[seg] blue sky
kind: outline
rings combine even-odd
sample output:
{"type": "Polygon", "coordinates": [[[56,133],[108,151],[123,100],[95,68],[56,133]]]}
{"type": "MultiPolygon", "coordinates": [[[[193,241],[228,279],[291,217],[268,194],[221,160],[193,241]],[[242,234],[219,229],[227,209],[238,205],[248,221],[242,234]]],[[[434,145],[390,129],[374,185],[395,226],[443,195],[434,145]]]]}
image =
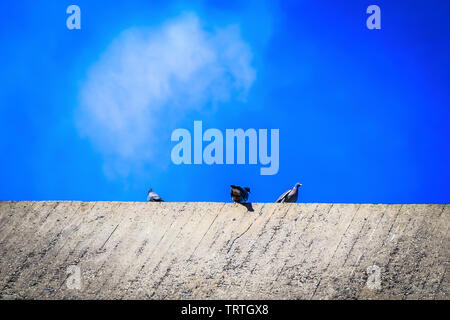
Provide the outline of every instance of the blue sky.
{"type": "Polygon", "coordinates": [[[448,14],[450,5],[447,1],[262,1],[121,1],[70,1],[2,1],[0,5],[0,88],[0,148],[2,152],[0,171],[0,200],[86,200],[145,201],[147,188],[151,187],[167,201],[229,201],[229,184],[251,187],[250,201],[271,202],[298,181],[303,183],[299,202],[374,203],[449,203],[450,162],[449,59],[450,55],[448,14]],[[177,128],[193,129],[193,120],[202,120],[205,129],[280,129],[280,167],[277,175],[260,176],[260,165],[174,165],[169,158],[174,143],[170,141],[171,132],[177,128]],[[367,30],[365,8],[376,3],[381,9],[381,30],[367,30]],[[81,7],[81,30],[68,30],[66,9],[71,3],[81,7]],[[166,40],[169,33],[178,41],[166,40]]]}

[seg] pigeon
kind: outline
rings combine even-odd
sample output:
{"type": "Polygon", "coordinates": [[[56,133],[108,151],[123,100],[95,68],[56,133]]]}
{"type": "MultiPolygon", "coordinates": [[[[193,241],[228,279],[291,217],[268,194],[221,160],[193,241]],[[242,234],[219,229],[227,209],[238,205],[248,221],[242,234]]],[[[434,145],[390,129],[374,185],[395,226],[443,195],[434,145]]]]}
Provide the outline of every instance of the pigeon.
{"type": "Polygon", "coordinates": [[[148,190],[148,194],[147,199],[149,202],[164,202],[160,196],[154,192],[153,192],[151,188],[148,190]]]}
{"type": "Polygon", "coordinates": [[[232,200],[236,203],[245,203],[247,202],[250,191],[250,188],[246,187],[243,188],[239,186],[231,185],[231,196],[232,200]]]}
{"type": "Polygon", "coordinates": [[[297,183],[296,183],[293,189],[288,190],[281,195],[276,201],[276,203],[294,203],[297,201],[298,197],[298,188],[303,184],[297,183]]]}

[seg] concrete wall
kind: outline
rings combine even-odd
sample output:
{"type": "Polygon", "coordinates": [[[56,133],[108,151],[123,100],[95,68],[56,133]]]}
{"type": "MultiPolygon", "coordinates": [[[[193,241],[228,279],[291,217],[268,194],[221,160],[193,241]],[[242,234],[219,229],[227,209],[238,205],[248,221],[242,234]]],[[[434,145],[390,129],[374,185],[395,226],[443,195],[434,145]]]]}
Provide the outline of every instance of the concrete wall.
{"type": "Polygon", "coordinates": [[[46,201],[42,202],[0,202],[0,299],[22,298],[41,299],[79,298],[86,299],[280,299],[382,299],[449,299],[450,205],[292,204],[253,204],[250,212],[246,207],[229,203],[161,203],[46,201]],[[70,289],[75,269],[67,269],[72,265],[78,266],[81,273],[81,289],[70,289]],[[367,271],[368,267],[374,273],[369,277],[367,271]]]}

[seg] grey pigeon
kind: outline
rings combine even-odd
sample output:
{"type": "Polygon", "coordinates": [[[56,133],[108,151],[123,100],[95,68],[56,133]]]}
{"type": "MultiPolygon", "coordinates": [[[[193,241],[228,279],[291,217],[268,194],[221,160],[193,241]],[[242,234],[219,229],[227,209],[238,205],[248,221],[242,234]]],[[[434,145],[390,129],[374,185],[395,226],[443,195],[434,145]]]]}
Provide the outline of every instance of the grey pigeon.
{"type": "Polygon", "coordinates": [[[250,188],[246,187],[243,188],[239,186],[231,185],[231,196],[232,200],[236,203],[245,203],[247,202],[250,191],[250,188]]]}
{"type": "Polygon", "coordinates": [[[148,192],[147,200],[150,202],[164,202],[160,196],[154,192],[153,192],[151,188],[150,188],[148,192]]]}
{"type": "Polygon", "coordinates": [[[297,183],[296,183],[293,189],[288,190],[281,195],[276,201],[276,203],[293,203],[297,202],[298,196],[298,188],[303,184],[297,183]]]}

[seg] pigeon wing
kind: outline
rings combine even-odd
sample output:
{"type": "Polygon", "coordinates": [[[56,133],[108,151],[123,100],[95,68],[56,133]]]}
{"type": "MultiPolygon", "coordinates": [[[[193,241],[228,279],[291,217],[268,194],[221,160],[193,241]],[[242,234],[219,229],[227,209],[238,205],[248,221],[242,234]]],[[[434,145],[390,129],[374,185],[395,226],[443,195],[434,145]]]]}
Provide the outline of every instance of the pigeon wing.
{"type": "Polygon", "coordinates": [[[298,189],[297,192],[293,195],[292,196],[289,200],[290,202],[295,203],[297,202],[298,196],[298,189]]]}
{"type": "Polygon", "coordinates": [[[283,199],[284,200],[286,198],[289,193],[290,193],[291,189],[288,190],[281,195],[276,201],[276,203],[281,203],[283,199]]]}
{"type": "Polygon", "coordinates": [[[150,202],[151,201],[162,201],[161,197],[157,194],[153,192],[152,191],[149,195],[150,202]]]}

